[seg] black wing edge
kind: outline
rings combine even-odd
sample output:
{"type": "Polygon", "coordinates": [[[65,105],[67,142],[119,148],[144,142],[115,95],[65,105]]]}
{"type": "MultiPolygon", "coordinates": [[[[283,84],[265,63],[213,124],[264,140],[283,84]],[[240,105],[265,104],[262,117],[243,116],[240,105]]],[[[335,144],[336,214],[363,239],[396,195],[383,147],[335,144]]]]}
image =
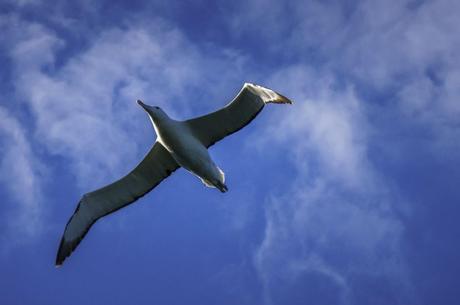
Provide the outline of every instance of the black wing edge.
{"type": "Polygon", "coordinates": [[[81,236],[73,240],[67,241],[65,239],[65,232],[68,226],[78,211],[85,197],[85,196],[80,200],[78,205],[76,209],[73,214],[68,221],[65,228],[64,233],[61,239],[55,262],[55,265],[58,269],[63,263],[72,253],[80,243],[83,238],[85,237],[89,230],[96,221],[103,217],[107,215],[115,212],[129,204],[134,202],[148,193],[179,168],[179,166],[173,170],[167,170],[167,175],[160,181],[152,186],[148,191],[141,195],[136,197],[131,201],[127,202],[126,205],[119,207],[119,208],[104,214],[97,218],[89,224],[81,236]]]}
{"type": "Polygon", "coordinates": [[[56,258],[55,265],[56,267],[60,267],[63,263],[67,257],[69,257],[74,250],[79,244],[83,238],[84,238],[91,227],[98,219],[91,222],[87,227],[83,234],[76,239],[69,241],[65,241],[65,233],[70,223],[79,210],[82,203],[83,199],[81,199],[75,211],[68,221],[65,228],[64,233],[61,239],[59,247],[56,258]]]}

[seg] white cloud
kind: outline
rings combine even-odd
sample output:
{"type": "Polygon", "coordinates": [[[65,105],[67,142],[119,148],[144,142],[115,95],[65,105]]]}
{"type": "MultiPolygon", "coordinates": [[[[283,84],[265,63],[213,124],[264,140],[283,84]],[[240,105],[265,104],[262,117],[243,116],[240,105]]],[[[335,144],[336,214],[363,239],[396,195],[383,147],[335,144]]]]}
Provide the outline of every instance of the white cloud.
{"type": "Polygon", "coordinates": [[[283,93],[294,100],[294,105],[288,109],[281,115],[282,119],[271,125],[265,130],[265,136],[255,139],[256,142],[270,142],[274,139],[287,148],[290,153],[294,152],[295,163],[301,165],[302,169],[308,171],[308,166],[313,160],[319,164],[328,178],[339,179],[341,183],[355,187],[363,186],[363,181],[369,181],[373,177],[368,177],[370,164],[366,157],[367,151],[366,143],[368,134],[372,130],[371,125],[366,122],[361,106],[351,86],[339,91],[330,76],[322,76],[303,64],[278,70],[267,83],[273,83],[279,88],[283,88],[283,93]]]}
{"type": "Polygon", "coordinates": [[[356,20],[353,20],[348,38],[344,43],[344,50],[345,56],[341,58],[344,69],[351,71],[354,76],[363,80],[372,87],[405,92],[399,99],[402,110],[415,111],[424,119],[429,114],[432,123],[437,121],[436,117],[441,116],[458,121],[459,104],[451,100],[460,98],[458,90],[458,76],[460,67],[455,55],[460,48],[460,32],[457,26],[457,16],[460,9],[457,1],[435,1],[422,3],[417,7],[409,7],[409,1],[403,2],[373,1],[362,3],[357,12],[356,20]],[[422,93],[427,94],[432,103],[426,103],[423,96],[419,98],[416,93],[408,95],[407,91],[415,84],[423,84],[422,93]],[[359,29],[367,29],[360,34],[353,37],[353,33],[357,33],[359,29]]]}
{"type": "Polygon", "coordinates": [[[42,228],[42,224],[40,220],[41,213],[42,195],[40,173],[40,165],[33,154],[24,129],[15,117],[3,107],[0,107],[0,184],[8,193],[11,198],[14,198],[14,205],[10,206],[8,202],[4,202],[3,209],[4,209],[3,220],[5,227],[2,231],[1,238],[3,244],[19,243],[31,237],[37,236],[40,232],[42,228]]]}
{"type": "MultiPolygon", "coordinates": [[[[326,182],[318,178],[311,184],[296,182],[290,192],[267,201],[266,226],[264,238],[254,257],[254,261],[263,285],[266,302],[283,303],[279,298],[280,291],[288,291],[297,289],[295,283],[303,276],[309,276],[311,272],[321,274],[326,280],[334,295],[339,296],[340,304],[354,304],[353,297],[359,290],[364,282],[369,279],[385,281],[385,285],[397,291],[402,299],[410,299],[410,282],[405,259],[401,249],[403,227],[401,223],[390,210],[384,208],[388,203],[389,198],[375,194],[360,194],[343,192],[337,184],[326,182]]],[[[378,291],[368,291],[373,295],[378,291]]],[[[309,296],[304,292],[304,299],[309,296]]],[[[303,284],[309,282],[304,279],[303,284]]]]}
{"type": "Polygon", "coordinates": [[[254,261],[264,286],[265,302],[270,303],[283,303],[287,294],[300,293],[295,286],[301,276],[321,276],[327,282],[326,286],[338,297],[337,302],[341,304],[352,304],[360,282],[367,278],[384,281],[389,286],[399,291],[404,298],[411,298],[409,277],[404,256],[401,249],[404,226],[394,212],[404,203],[395,200],[395,195],[390,192],[390,184],[382,179],[366,155],[374,127],[367,119],[364,105],[356,96],[352,87],[345,85],[339,86],[332,77],[323,76],[304,66],[297,66],[278,71],[271,81],[286,90],[285,94],[296,102],[289,110],[272,123],[258,143],[264,150],[274,145],[286,147],[283,154],[287,154],[298,169],[292,179],[290,189],[282,194],[269,197],[266,203],[266,225],[264,238],[254,255],[254,261]],[[288,293],[280,295],[280,290],[288,293]]]}

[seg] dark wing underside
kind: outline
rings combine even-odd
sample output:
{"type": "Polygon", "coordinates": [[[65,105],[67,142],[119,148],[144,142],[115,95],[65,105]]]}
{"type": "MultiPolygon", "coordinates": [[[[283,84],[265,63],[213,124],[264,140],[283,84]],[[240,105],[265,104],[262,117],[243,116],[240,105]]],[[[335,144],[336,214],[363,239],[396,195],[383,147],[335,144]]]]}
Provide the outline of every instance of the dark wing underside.
{"type": "Polygon", "coordinates": [[[231,134],[241,129],[251,122],[259,113],[267,103],[292,103],[289,99],[269,89],[255,85],[246,83],[236,97],[228,105],[221,109],[203,116],[198,117],[185,121],[189,126],[193,133],[205,147],[209,147],[218,141],[231,134]]]}
{"type": "Polygon", "coordinates": [[[75,212],[68,222],[61,240],[56,259],[56,266],[61,265],[65,259],[69,256],[78,245],[93,224],[100,218],[126,206],[135,201],[147,193],[179,167],[168,151],[157,141],[146,156],[133,171],[121,179],[113,183],[95,191],[85,194],[80,201],[75,212]]]}

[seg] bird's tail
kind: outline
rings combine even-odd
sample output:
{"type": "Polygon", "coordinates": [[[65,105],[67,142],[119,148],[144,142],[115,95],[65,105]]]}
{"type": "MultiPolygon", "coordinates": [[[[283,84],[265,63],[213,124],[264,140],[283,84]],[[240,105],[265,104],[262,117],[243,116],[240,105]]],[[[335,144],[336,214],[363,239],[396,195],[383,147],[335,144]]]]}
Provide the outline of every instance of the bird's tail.
{"type": "Polygon", "coordinates": [[[218,181],[215,186],[223,193],[224,193],[228,191],[228,187],[223,183],[219,181],[218,181]]]}
{"type": "Polygon", "coordinates": [[[201,178],[200,178],[204,184],[208,187],[212,188],[216,188],[220,190],[223,194],[224,193],[227,191],[228,191],[228,187],[223,183],[217,180],[213,183],[205,179],[201,178]]]}
{"type": "Polygon", "coordinates": [[[220,178],[220,179],[214,178],[216,179],[209,180],[205,178],[198,176],[201,180],[206,186],[211,188],[215,188],[219,189],[222,193],[224,193],[229,190],[225,184],[225,175],[223,171],[218,167],[216,167],[218,171],[220,178]]]}

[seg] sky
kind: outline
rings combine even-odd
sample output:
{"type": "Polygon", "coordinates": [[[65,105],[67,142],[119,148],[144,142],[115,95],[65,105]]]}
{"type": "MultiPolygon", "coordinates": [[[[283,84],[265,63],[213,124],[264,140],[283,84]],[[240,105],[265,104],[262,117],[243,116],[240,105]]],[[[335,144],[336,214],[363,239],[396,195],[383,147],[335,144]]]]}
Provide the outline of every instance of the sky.
{"type": "Polygon", "coordinates": [[[4,0],[0,2],[0,262],[0,304],[316,304],[457,304],[459,298],[460,176],[460,32],[458,24],[460,2],[454,0],[280,1],[269,0],[227,1],[76,1],[4,0]],[[136,98],[161,107],[173,118],[186,119],[219,109],[234,97],[246,81],[274,89],[295,101],[293,106],[270,105],[247,127],[210,148],[214,161],[225,173],[229,193],[206,188],[197,178],[181,168],[137,202],[98,221],[66,263],[57,270],[53,264],[61,235],[81,196],[125,175],[142,159],[155,140],[155,133],[144,111],[135,102],[136,98]]]}

